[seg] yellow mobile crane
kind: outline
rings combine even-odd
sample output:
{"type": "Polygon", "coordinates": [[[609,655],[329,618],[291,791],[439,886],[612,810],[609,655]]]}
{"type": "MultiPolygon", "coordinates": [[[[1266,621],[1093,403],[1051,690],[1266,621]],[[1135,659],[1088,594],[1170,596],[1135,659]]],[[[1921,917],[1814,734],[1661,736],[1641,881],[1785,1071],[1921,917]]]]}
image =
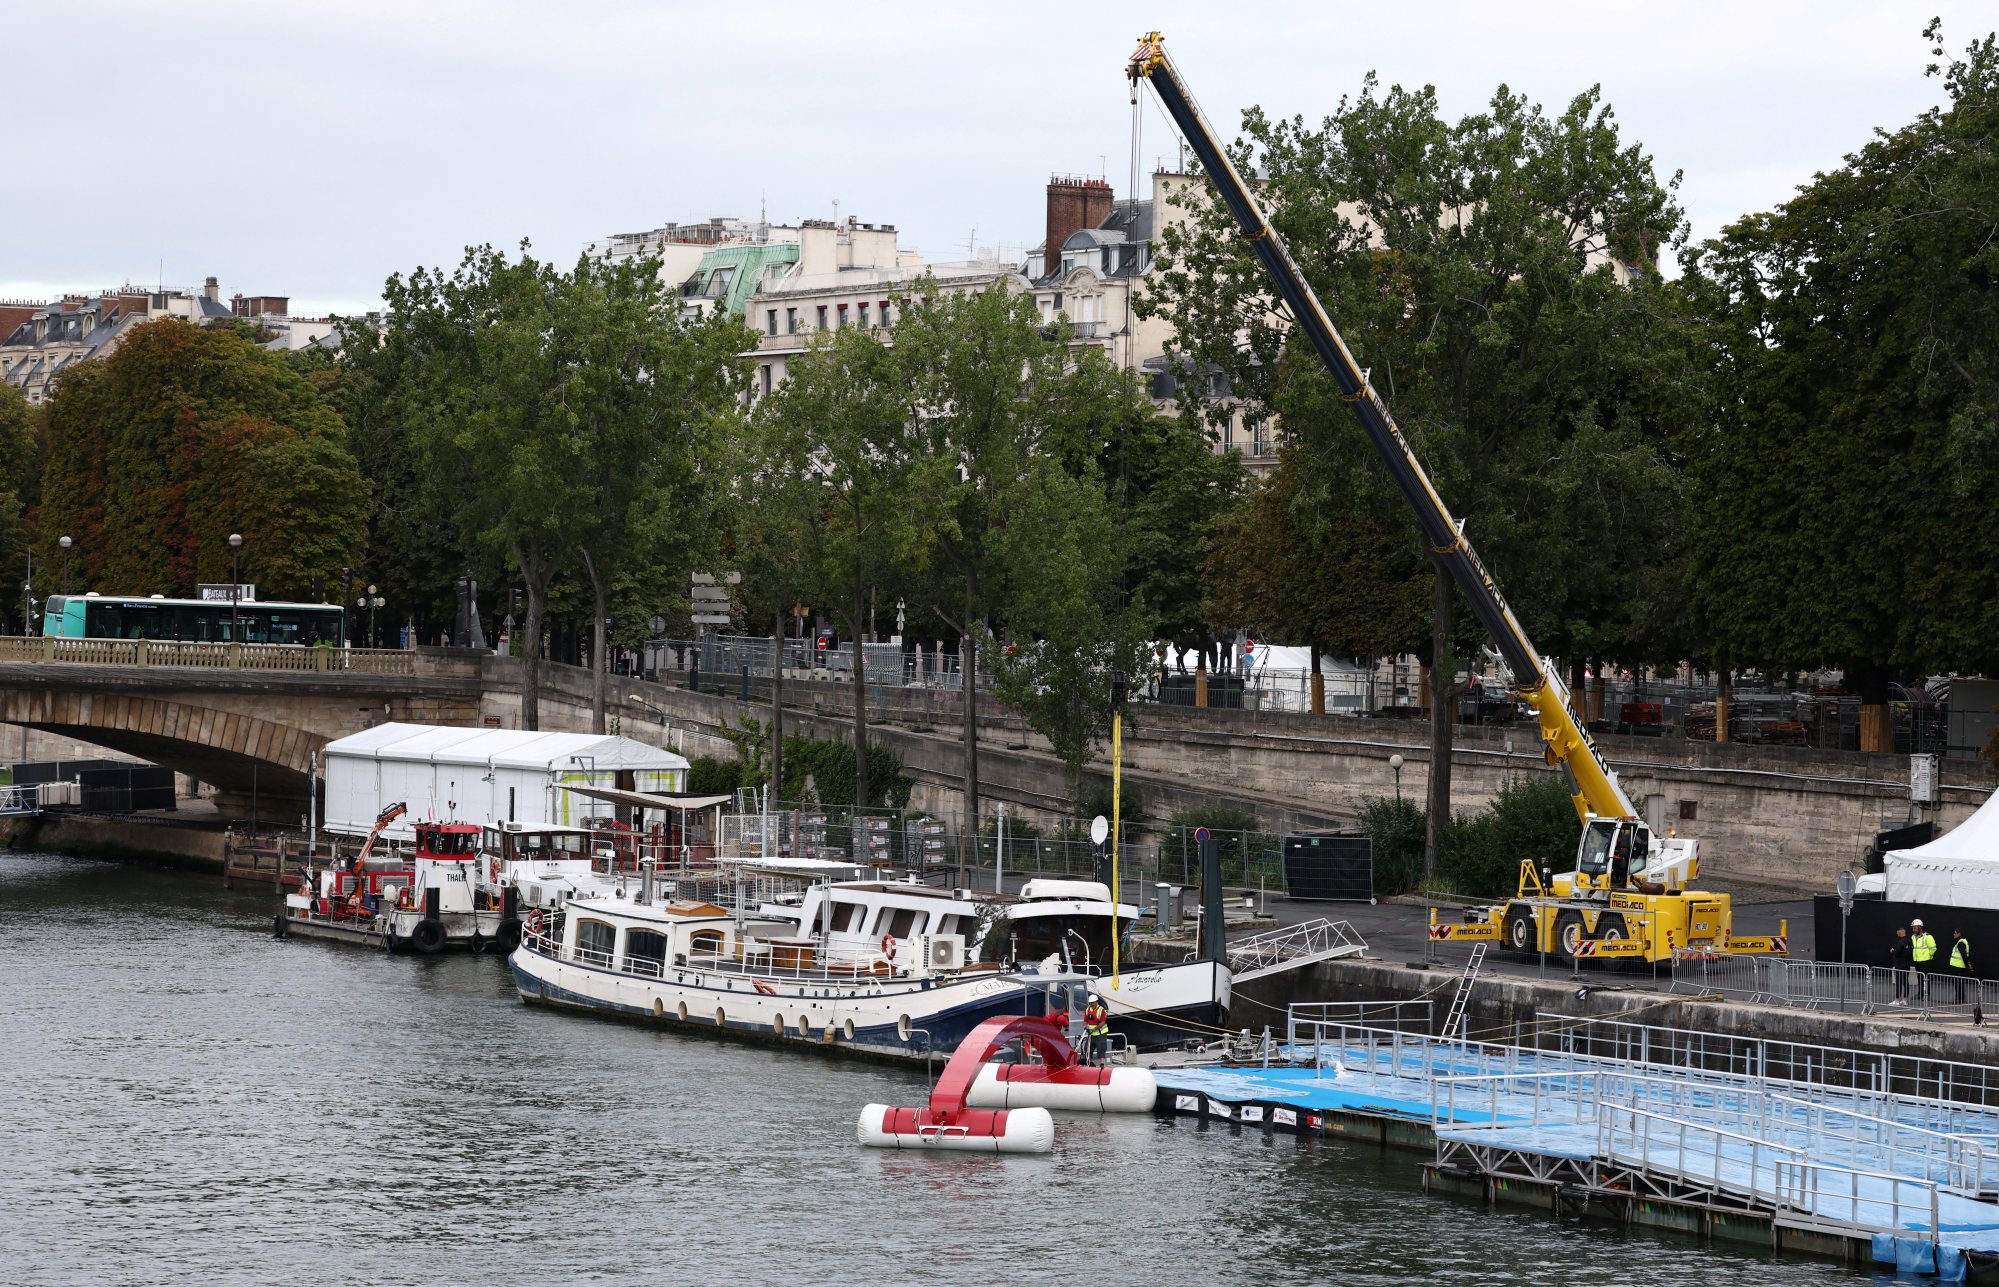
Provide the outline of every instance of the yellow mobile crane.
{"type": "Polygon", "coordinates": [[[1729,896],[1687,890],[1700,865],[1697,840],[1655,834],[1643,821],[1571,708],[1566,688],[1537,652],[1381,401],[1216,137],[1154,32],[1143,37],[1127,65],[1135,96],[1140,79],[1149,83],[1207,173],[1298,327],[1315,349],[1413,510],[1436,557],[1442,561],[1512,671],[1519,698],[1534,709],[1547,763],[1564,768],[1583,828],[1574,872],[1551,877],[1523,859],[1515,898],[1468,914],[1465,924],[1432,926],[1434,938],[1497,940],[1516,953],[1554,952],[1568,959],[1599,957],[1654,961],[1670,959],[1677,948],[1712,953],[1785,953],[1785,935],[1735,939],[1729,896]]]}

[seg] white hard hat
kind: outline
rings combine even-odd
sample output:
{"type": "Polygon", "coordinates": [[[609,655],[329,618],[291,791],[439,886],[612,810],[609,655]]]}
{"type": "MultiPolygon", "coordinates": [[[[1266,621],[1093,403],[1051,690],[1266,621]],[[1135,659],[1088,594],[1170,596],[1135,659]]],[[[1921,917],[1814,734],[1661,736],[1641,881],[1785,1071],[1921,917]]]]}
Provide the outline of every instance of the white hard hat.
{"type": "Polygon", "coordinates": [[[1914,918],[1911,922],[1911,927],[1920,927],[1924,925],[1924,922],[1919,918],[1914,918]]]}

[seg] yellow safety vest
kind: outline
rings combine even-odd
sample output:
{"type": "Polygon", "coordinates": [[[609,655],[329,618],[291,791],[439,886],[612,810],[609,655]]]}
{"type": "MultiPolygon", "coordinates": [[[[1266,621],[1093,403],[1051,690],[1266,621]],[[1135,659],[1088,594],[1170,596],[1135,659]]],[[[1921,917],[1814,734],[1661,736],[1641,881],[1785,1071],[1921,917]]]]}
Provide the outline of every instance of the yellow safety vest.
{"type": "Polygon", "coordinates": [[[1968,969],[1969,943],[1968,939],[1959,939],[1954,943],[1949,962],[1950,968],[1958,970],[1968,969]]]}
{"type": "Polygon", "coordinates": [[[1936,953],[1936,942],[1931,934],[1926,931],[1911,937],[1911,952],[1913,962],[1920,965],[1931,961],[1936,953]]]}

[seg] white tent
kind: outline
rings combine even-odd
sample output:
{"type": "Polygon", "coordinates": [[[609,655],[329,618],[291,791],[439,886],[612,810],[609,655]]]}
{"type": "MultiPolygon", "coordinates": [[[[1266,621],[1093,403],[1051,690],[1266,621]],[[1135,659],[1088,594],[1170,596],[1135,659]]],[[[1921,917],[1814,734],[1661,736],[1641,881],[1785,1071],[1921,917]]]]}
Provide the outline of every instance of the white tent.
{"type": "Polygon", "coordinates": [[[579,825],[615,807],[554,788],[565,784],[653,792],[675,792],[683,789],[690,762],[680,755],[629,738],[599,735],[386,723],[328,744],[322,755],[325,780],[325,825],[330,832],[365,835],[385,807],[405,803],[409,813],[384,834],[397,839],[411,839],[413,822],[428,819],[492,824],[508,820],[531,824],[579,825]]]}
{"type": "Polygon", "coordinates": [[[1927,844],[1912,849],[1892,851],[1885,856],[1886,894],[1889,900],[1964,907],[1999,909],[1999,794],[1994,794],[1970,817],[1950,831],[1927,844]]]}

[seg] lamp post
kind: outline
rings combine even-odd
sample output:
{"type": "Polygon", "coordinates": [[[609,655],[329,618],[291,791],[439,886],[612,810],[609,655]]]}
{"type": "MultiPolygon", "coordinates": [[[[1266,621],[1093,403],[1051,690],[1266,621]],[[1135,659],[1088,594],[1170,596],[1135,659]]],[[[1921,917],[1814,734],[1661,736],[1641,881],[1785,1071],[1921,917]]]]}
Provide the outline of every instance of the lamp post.
{"type": "MultiPolygon", "coordinates": [[[[32,547],[27,550],[26,576],[23,587],[24,619],[24,636],[34,635],[34,595],[32,583],[33,572],[32,567],[32,547]]],[[[25,739],[26,729],[24,725],[23,732],[25,739]]]]}
{"type": "Polygon", "coordinates": [[[72,537],[65,535],[60,538],[58,543],[61,554],[60,566],[56,589],[58,593],[67,594],[67,559],[73,544],[72,537]]]}
{"type": "Polygon", "coordinates": [[[1400,779],[1401,772],[1405,762],[1404,757],[1398,753],[1390,755],[1388,763],[1395,775],[1396,800],[1399,812],[1401,801],[1400,779]]]}
{"type": "Polygon", "coordinates": [[[240,593],[240,551],[244,538],[238,533],[233,533],[227,538],[231,548],[232,566],[232,577],[230,590],[231,612],[231,643],[240,643],[240,636],[238,620],[240,593]]]}
{"type": "Polygon", "coordinates": [[[366,586],[365,592],[356,600],[356,608],[365,608],[369,611],[368,647],[379,647],[379,642],[376,636],[376,611],[386,604],[385,598],[378,593],[378,587],[372,583],[366,586]]]}

